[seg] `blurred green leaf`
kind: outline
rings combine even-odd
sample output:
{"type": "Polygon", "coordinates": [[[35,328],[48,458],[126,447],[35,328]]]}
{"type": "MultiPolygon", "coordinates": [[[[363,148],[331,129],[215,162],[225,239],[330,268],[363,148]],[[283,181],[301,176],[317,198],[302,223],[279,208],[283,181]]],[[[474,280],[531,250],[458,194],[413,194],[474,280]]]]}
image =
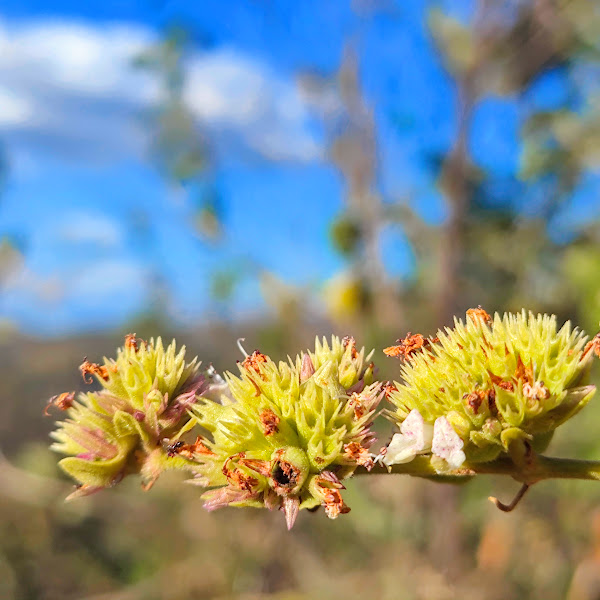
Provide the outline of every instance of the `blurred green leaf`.
{"type": "Polygon", "coordinates": [[[348,257],[356,252],[361,240],[361,233],[360,226],[351,218],[347,215],[340,215],[331,224],[329,233],[332,244],[335,250],[343,256],[348,257]]]}
{"type": "Polygon", "coordinates": [[[472,31],[456,19],[446,14],[440,8],[433,8],[428,14],[428,24],[431,34],[443,53],[443,58],[447,61],[450,71],[456,75],[462,75],[474,67],[477,63],[477,47],[472,31]]]}

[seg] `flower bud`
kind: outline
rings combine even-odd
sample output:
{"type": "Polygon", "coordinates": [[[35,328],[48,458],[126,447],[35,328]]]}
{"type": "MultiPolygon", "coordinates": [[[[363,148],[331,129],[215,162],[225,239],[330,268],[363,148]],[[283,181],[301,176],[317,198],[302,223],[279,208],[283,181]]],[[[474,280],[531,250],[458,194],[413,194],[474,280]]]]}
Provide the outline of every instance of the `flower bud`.
{"type": "Polygon", "coordinates": [[[347,336],[341,339],[334,336],[331,342],[331,349],[325,337],[321,341],[317,338],[315,342],[315,352],[309,354],[315,369],[318,369],[327,362],[331,362],[337,370],[337,381],[346,391],[360,391],[367,385],[373,383],[374,371],[374,364],[370,362],[373,355],[373,350],[365,358],[365,348],[358,350],[354,338],[347,336]]]}

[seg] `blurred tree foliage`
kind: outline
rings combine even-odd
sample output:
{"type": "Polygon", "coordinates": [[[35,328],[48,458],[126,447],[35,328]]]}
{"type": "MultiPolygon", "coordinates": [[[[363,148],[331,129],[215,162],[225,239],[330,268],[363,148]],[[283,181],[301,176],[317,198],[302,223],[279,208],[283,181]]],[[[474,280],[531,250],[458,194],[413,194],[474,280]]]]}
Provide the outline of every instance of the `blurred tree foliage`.
{"type": "Polygon", "coordinates": [[[194,224],[199,234],[206,240],[217,240],[221,233],[220,219],[222,206],[212,175],[213,165],[213,152],[203,129],[189,108],[184,97],[186,70],[192,45],[187,30],[182,26],[173,26],[166,32],[164,40],[136,58],[136,66],[158,75],[162,95],[160,104],[150,120],[155,129],[154,144],[151,150],[152,158],[168,180],[172,182],[174,195],[192,204],[194,209],[194,224]]]}
{"type": "MultiPolygon", "coordinates": [[[[600,160],[600,13],[594,0],[477,0],[469,22],[461,21],[431,1],[427,19],[430,36],[456,89],[455,139],[443,154],[424,151],[422,158],[443,194],[447,216],[440,226],[425,221],[418,210],[419,198],[388,198],[380,188],[377,122],[361,87],[358,45],[349,44],[337,72],[326,76],[304,73],[298,80],[318,111],[321,97],[333,98],[334,111],[321,110],[330,161],[344,180],[344,208],[330,226],[331,245],[344,259],[345,267],[317,290],[294,287],[258,265],[222,267],[215,275],[211,293],[226,306],[242,276],[258,277],[273,310],[273,321],[248,324],[246,336],[266,351],[284,355],[306,345],[314,330],[356,334],[362,344],[383,347],[409,330],[430,333],[469,307],[480,304],[491,311],[529,309],[556,313],[595,332],[600,314],[600,222],[573,222],[566,234],[561,228],[574,198],[590,176],[597,176],[600,160]],[[477,106],[494,95],[508,98],[517,105],[522,124],[519,172],[509,175],[476,165],[469,144],[477,106]],[[380,242],[383,230],[396,226],[409,241],[415,256],[414,274],[402,281],[387,272],[380,242]],[[532,88],[548,73],[558,74],[568,93],[550,110],[531,101],[532,88]]],[[[195,489],[172,493],[169,480],[159,482],[150,496],[126,487],[65,508],[60,502],[68,486],[58,482],[54,459],[38,447],[24,445],[51,428],[40,416],[44,405],[28,402],[28,436],[21,433],[22,398],[39,399],[56,390],[81,386],[69,369],[93,347],[108,352],[115,340],[80,340],[39,344],[13,338],[0,341],[3,359],[1,371],[8,400],[0,408],[3,448],[19,469],[0,459],[0,598],[186,599],[194,597],[295,600],[324,597],[480,599],[533,598],[584,600],[598,597],[598,486],[587,482],[540,484],[513,515],[500,515],[483,500],[494,487],[509,497],[512,485],[484,480],[450,491],[427,482],[383,478],[349,484],[353,512],[333,524],[317,524],[318,515],[301,519],[293,536],[274,526],[272,515],[230,510],[208,515],[201,510],[195,489]]],[[[156,160],[165,176],[173,180],[176,198],[193,204],[202,240],[219,238],[225,201],[211,190],[212,149],[183,101],[187,42],[181,32],[173,32],[139,61],[141,66],[161,74],[165,101],[156,116],[156,160]]],[[[597,425],[600,413],[593,401],[583,417],[565,426],[552,444],[558,454],[598,457],[597,425]]],[[[185,332],[195,351],[214,358],[217,369],[231,365],[236,331],[217,323],[201,330],[185,332]]],[[[0,245],[0,283],[16,258],[11,245],[0,245]]],[[[387,2],[355,2],[362,16],[392,10],[387,2]]],[[[397,364],[379,358],[382,378],[397,376],[397,364]]]]}

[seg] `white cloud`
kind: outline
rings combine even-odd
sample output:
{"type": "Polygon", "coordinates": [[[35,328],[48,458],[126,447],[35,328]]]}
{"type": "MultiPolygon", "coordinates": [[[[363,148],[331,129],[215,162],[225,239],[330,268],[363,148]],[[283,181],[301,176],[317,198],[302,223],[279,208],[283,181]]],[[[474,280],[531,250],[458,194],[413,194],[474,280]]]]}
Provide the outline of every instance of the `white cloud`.
{"type": "Polygon", "coordinates": [[[100,213],[91,213],[78,212],[65,215],[61,219],[61,224],[58,233],[58,237],[67,242],[78,244],[81,243],[91,243],[106,247],[110,247],[118,245],[122,241],[123,235],[123,230],[119,223],[100,213]]]}
{"type": "Polygon", "coordinates": [[[231,131],[244,131],[244,140],[248,147],[272,159],[288,159],[311,160],[320,158],[322,147],[308,131],[309,111],[299,91],[293,82],[278,77],[265,65],[230,49],[224,49],[213,53],[198,56],[190,61],[188,79],[185,95],[187,103],[202,122],[231,131]]]}
{"type": "Polygon", "coordinates": [[[62,335],[72,332],[88,331],[117,325],[142,312],[148,306],[148,299],[151,292],[149,274],[144,266],[133,260],[102,259],[92,263],[85,269],[75,270],[63,275],[44,276],[26,266],[14,273],[3,282],[4,291],[0,298],[0,311],[5,319],[0,326],[5,326],[7,322],[16,324],[19,328],[37,335],[62,335]]]}
{"type": "Polygon", "coordinates": [[[216,53],[194,57],[189,64],[188,84],[184,94],[191,108],[202,120],[209,122],[233,123],[244,124],[254,120],[264,107],[261,99],[266,95],[268,83],[261,67],[250,60],[231,51],[222,51],[216,53]]]}
{"type": "Polygon", "coordinates": [[[18,269],[14,269],[2,282],[2,287],[5,294],[20,298],[26,297],[33,298],[45,303],[53,303],[61,301],[64,295],[64,286],[59,277],[55,275],[49,276],[42,276],[35,272],[23,263],[18,269]]]}
{"type": "Polygon", "coordinates": [[[76,298],[84,303],[105,306],[110,302],[122,301],[127,298],[136,300],[139,306],[145,305],[144,296],[149,286],[149,275],[144,267],[132,260],[116,260],[106,259],[97,262],[84,270],[78,272],[76,277],[70,282],[69,293],[72,298],[76,298]]]}
{"type": "Polygon", "coordinates": [[[27,97],[18,94],[7,88],[0,87],[0,127],[14,125],[25,125],[33,116],[33,108],[32,104],[27,97]]]}
{"type": "MultiPolygon", "coordinates": [[[[151,135],[141,116],[160,101],[160,88],[155,74],[134,68],[133,60],[157,40],[156,33],[139,25],[93,25],[76,22],[37,20],[17,24],[0,20],[0,136],[9,150],[43,152],[76,161],[146,156],[151,135]]],[[[216,138],[217,146],[222,146],[219,137],[227,140],[227,150],[233,150],[236,145],[274,159],[312,160],[320,156],[321,149],[310,130],[308,110],[293,81],[278,75],[266,65],[231,49],[219,49],[191,56],[189,63],[189,78],[184,95],[198,120],[216,138]]]]}
{"type": "Polygon", "coordinates": [[[155,36],[145,29],[138,26],[114,25],[92,27],[88,25],[58,21],[39,21],[10,28],[6,24],[0,30],[0,70],[17,84],[26,83],[33,87],[45,88],[52,87],[68,92],[84,95],[113,97],[118,96],[141,101],[157,96],[155,86],[144,72],[132,70],[129,61],[155,40],[155,36]]]}

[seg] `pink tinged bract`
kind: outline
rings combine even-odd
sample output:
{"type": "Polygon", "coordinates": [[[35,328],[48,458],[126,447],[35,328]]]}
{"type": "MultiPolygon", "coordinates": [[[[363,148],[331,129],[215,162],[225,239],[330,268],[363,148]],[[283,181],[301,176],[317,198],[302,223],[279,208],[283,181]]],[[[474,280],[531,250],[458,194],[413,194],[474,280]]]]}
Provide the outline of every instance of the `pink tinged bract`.
{"type": "Polygon", "coordinates": [[[300,383],[303,383],[309,379],[315,372],[314,365],[311,358],[309,354],[303,354],[300,375],[300,383]]]}
{"type": "Polygon", "coordinates": [[[243,502],[256,497],[256,494],[248,491],[236,489],[229,486],[206,492],[203,497],[204,501],[204,508],[210,512],[211,511],[228,506],[233,503],[243,502]]]}
{"type": "Polygon", "coordinates": [[[294,496],[288,496],[283,498],[281,507],[284,513],[286,521],[287,529],[291,530],[295,522],[298,515],[300,502],[298,497],[294,496]]]}

